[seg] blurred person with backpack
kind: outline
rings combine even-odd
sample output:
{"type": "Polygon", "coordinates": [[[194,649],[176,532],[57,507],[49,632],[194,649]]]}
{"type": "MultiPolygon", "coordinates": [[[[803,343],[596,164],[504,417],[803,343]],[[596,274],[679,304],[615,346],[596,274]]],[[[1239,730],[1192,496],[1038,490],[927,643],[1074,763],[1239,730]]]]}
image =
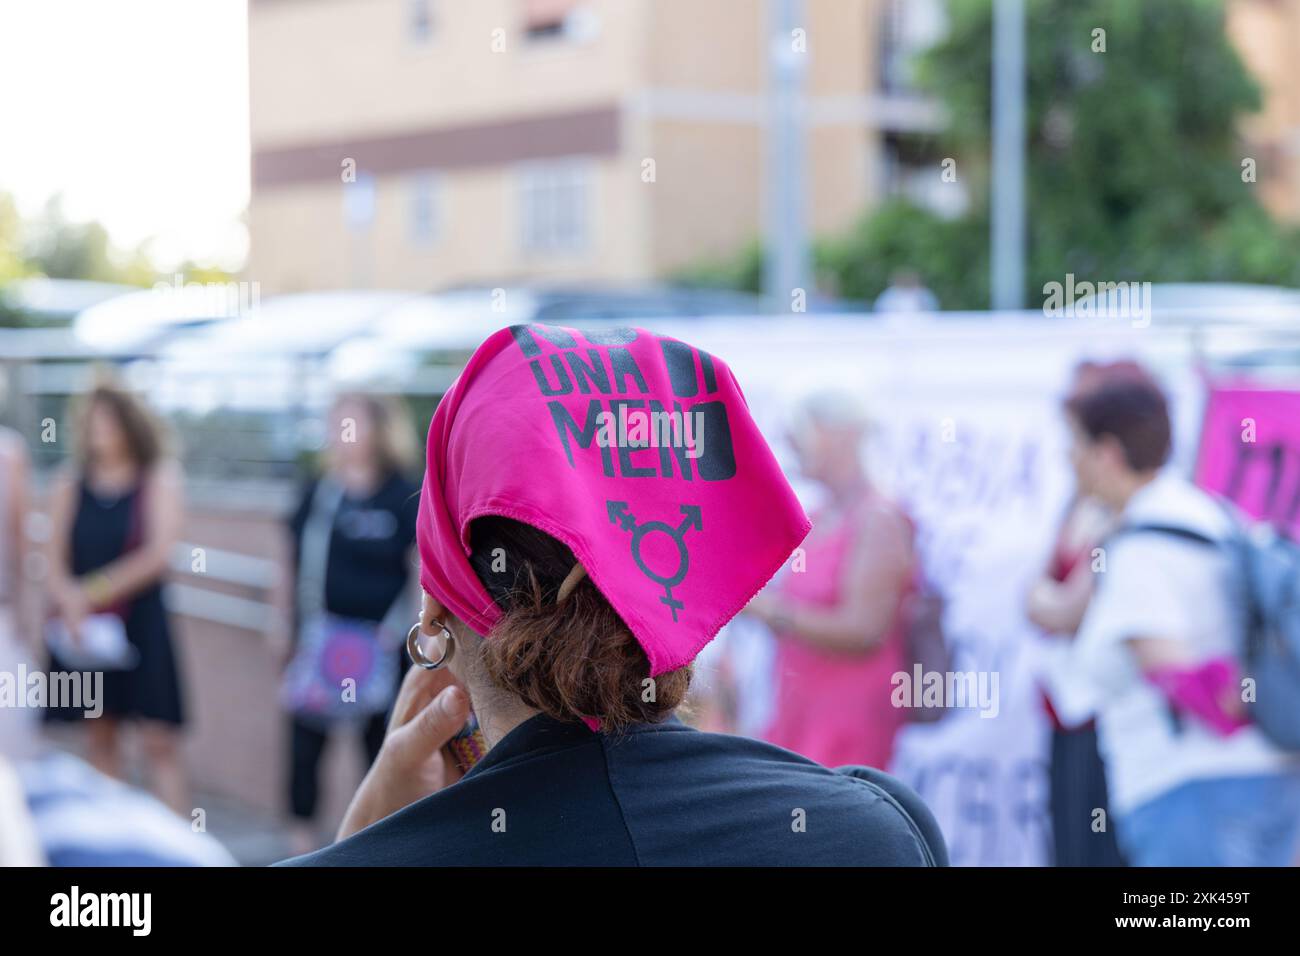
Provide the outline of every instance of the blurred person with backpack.
{"type": "Polygon", "coordinates": [[[894,738],[908,715],[891,702],[893,676],[908,666],[903,608],[914,581],[913,528],[906,514],[873,485],[863,467],[859,453],[867,428],[867,418],[851,395],[828,391],[808,398],[790,435],[803,475],[826,489],[826,503],[812,515],[813,529],[796,559],[782,576],[749,604],[747,612],[765,622],[777,638],[774,668],[776,687],[770,720],[760,737],[830,767],[854,763],[885,769],[892,754],[894,738]]]}
{"type": "Polygon", "coordinates": [[[395,398],[365,394],[339,395],[329,413],[329,441],[323,474],[305,487],[290,521],[294,560],[294,639],[281,688],[281,703],[290,715],[289,804],[294,823],[290,837],[296,852],[307,852],[321,844],[313,826],[319,803],[319,766],[327,741],[348,724],[360,730],[367,765],[374,761],[384,737],[387,713],[396,696],[402,671],[401,639],[416,607],[413,568],[418,486],[406,475],[416,455],[415,439],[404,406],[395,398]]]}
{"type": "Polygon", "coordinates": [[[1300,839],[1300,761],[1248,718],[1243,687],[1261,661],[1245,653],[1252,634],[1242,625],[1243,596],[1233,549],[1240,533],[1230,513],[1210,496],[1165,468],[1172,447],[1167,399],[1152,379],[1122,376],[1070,396],[1064,406],[1072,437],[1071,458],[1080,493],[1096,497],[1118,516],[1118,528],[1103,543],[1095,591],[1082,620],[1072,654],[1073,665],[1091,686],[1117,841],[1130,863],[1140,866],[1290,865],[1300,839]]]}

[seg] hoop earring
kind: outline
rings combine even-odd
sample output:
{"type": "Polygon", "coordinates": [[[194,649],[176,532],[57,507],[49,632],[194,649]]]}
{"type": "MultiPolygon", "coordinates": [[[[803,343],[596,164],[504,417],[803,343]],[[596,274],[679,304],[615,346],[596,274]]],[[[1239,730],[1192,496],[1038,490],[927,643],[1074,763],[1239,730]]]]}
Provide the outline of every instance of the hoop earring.
{"type": "Polygon", "coordinates": [[[454,636],[447,626],[439,622],[444,640],[444,650],[438,661],[430,661],[419,645],[421,623],[417,621],[408,632],[406,644],[407,653],[413,664],[425,669],[432,670],[440,669],[445,666],[453,656],[456,644],[454,636]]]}

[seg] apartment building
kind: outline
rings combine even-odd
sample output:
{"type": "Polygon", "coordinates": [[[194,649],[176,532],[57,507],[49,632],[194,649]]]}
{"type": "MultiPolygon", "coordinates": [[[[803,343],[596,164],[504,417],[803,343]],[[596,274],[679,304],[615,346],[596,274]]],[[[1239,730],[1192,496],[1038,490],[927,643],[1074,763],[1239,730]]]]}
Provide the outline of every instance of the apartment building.
{"type": "MultiPolygon", "coordinates": [[[[451,283],[562,279],[633,281],[662,277],[692,263],[731,255],[761,232],[769,54],[766,0],[250,0],[252,182],[249,273],[266,293],[337,287],[437,288],[451,283]]],[[[942,24],[941,0],[804,0],[805,34],[791,37],[789,55],[802,57],[807,108],[809,226],[815,235],[842,228],[886,191],[926,189],[910,167],[899,138],[937,128],[938,109],[909,90],[901,54],[907,45],[924,45],[942,24]]]]}

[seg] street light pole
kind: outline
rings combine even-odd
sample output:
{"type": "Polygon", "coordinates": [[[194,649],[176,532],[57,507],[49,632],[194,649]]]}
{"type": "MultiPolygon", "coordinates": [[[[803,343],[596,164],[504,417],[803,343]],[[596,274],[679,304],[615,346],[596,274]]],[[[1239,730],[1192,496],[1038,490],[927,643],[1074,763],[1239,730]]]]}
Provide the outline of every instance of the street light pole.
{"type": "Polygon", "coordinates": [[[1026,139],[1025,0],[994,0],[993,21],[991,218],[991,277],[992,305],[994,309],[1022,309],[1025,304],[1026,207],[1025,197],[1026,139]]]}
{"type": "Polygon", "coordinates": [[[806,150],[803,109],[803,87],[807,53],[795,47],[794,30],[804,28],[802,0],[767,0],[767,53],[769,69],[769,113],[766,131],[764,292],[770,311],[789,311],[795,290],[803,290],[805,300],[808,292],[809,262],[806,207],[806,150]]]}

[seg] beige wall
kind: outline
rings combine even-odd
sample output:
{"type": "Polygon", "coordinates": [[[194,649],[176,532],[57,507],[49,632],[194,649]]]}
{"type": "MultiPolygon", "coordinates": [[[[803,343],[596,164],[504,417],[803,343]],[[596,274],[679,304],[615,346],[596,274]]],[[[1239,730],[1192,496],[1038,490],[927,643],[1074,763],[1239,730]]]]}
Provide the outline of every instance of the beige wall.
{"type": "MultiPolygon", "coordinates": [[[[644,191],[652,233],[652,274],[665,276],[693,263],[728,257],[761,234],[764,187],[764,148],[761,126],[741,123],[694,123],[668,120],[649,123],[658,181],[644,191]]],[[[810,128],[808,135],[808,204],[811,233],[815,236],[839,232],[853,225],[870,199],[875,138],[860,126],[835,124],[810,128]]]]}
{"type": "Polygon", "coordinates": [[[652,235],[652,270],[658,275],[668,274],[689,264],[729,256],[760,233],[760,216],[762,144],[759,126],[743,123],[651,121],[650,133],[658,180],[645,190],[652,235]]]}
{"type": "MultiPolygon", "coordinates": [[[[765,5],[757,0],[725,0],[708,4],[683,0],[656,0],[652,17],[649,87],[676,96],[659,96],[647,122],[660,180],[650,192],[654,272],[665,275],[691,263],[731,255],[762,232],[764,88],[767,81],[764,57],[765,5]]],[[[806,94],[822,103],[843,105],[839,118],[809,128],[808,189],[810,228],[815,234],[843,229],[858,216],[869,197],[875,134],[855,117],[853,106],[865,103],[874,73],[874,34],[870,26],[874,5],[870,0],[807,0],[806,9],[808,64],[806,94]]]]}
{"type": "Polygon", "coordinates": [[[524,39],[517,0],[435,0],[435,28],[427,44],[415,45],[407,37],[404,0],[250,0],[251,137],[254,148],[291,145],[345,136],[352,137],[547,111],[556,112],[620,98],[640,78],[642,0],[590,0],[601,24],[598,41],[586,44],[559,42],[529,43],[524,39]],[[505,52],[492,52],[492,32],[505,30],[505,52]]]}
{"type": "Polygon", "coordinates": [[[647,87],[754,94],[763,82],[761,30],[764,24],[761,13],[764,3],[753,0],[716,0],[712,2],[697,0],[651,0],[648,4],[646,72],[643,78],[647,87]]]}
{"type": "Polygon", "coordinates": [[[854,224],[867,206],[878,199],[873,193],[878,138],[858,126],[838,124],[812,128],[809,133],[808,167],[809,173],[808,200],[811,235],[818,236],[841,232],[854,224]]]}
{"type": "Polygon", "coordinates": [[[1257,162],[1257,183],[1263,201],[1274,214],[1293,220],[1300,219],[1300,0],[1232,0],[1227,9],[1228,33],[1261,88],[1263,109],[1243,122],[1242,131],[1248,142],[1249,153],[1257,162]]]}
{"type": "MultiPolygon", "coordinates": [[[[766,0],[654,0],[649,4],[648,71],[644,81],[651,87],[758,94],[766,85],[766,0]]],[[[869,89],[874,48],[871,24],[876,5],[875,0],[805,0],[807,49],[810,53],[806,92],[814,96],[865,95],[869,89]]]]}
{"type": "Polygon", "coordinates": [[[805,0],[808,22],[808,39],[810,58],[807,86],[808,95],[842,97],[848,95],[865,96],[873,89],[875,77],[875,35],[874,25],[878,4],[871,0],[805,0]]]}
{"type": "Polygon", "coordinates": [[[320,288],[377,287],[422,290],[457,282],[496,281],[521,278],[582,279],[594,274],[614,280],[631,280],[648,277],[637,229],[628,228],[638,210],[639,168],[626,158],[591,160],[592,180],[589,209],[589,241],[585,251],[542,255],[521,248],[518,173],[513,166],[439,172],[435,191],[437,230],[430,244],[414,244],[409,235],[409,176],[377,177],[374,222],[365,234],[347,230],[342,212],[344,183],[308,184],[280,188],[255,196],[250,213],[250,235],[255,254],[247,276],[272,293],[320,288]]]}

